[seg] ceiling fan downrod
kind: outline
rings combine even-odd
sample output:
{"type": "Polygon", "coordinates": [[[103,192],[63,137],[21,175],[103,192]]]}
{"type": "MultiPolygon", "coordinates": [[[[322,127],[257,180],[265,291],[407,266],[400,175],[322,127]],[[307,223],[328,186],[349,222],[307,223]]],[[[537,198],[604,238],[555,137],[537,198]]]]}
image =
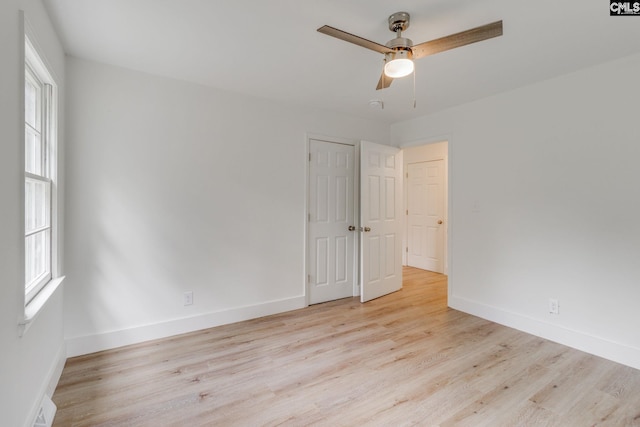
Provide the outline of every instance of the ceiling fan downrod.
{"type": "Polygon", "coordinates": [[[389,16],[388,21],[389,29],[396,34],[395,38],[387,42],[386,46],[394,50],[410,50],[413,44],[412,40],[402,37],[402,32],[406,30],[409,26],[410,20],[410,15],[406,12],[398,12],[389,16]]]}

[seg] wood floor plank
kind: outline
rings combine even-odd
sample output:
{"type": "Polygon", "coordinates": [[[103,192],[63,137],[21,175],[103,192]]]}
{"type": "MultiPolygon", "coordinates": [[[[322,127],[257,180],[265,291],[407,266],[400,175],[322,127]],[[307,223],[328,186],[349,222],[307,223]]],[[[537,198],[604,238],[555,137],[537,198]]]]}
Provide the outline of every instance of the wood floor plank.
{"type": "Polygon", "coordinates": [[[75,358],[68,360],[53,398],[58,408],[54,426],[312,426],[564,426],[640,426],[640,371],[624,366],[448,308],[446,276],[413,268],[405,268],[402,291],[362,304],[355,297],[316,305],[308,308],[75,358]]]}

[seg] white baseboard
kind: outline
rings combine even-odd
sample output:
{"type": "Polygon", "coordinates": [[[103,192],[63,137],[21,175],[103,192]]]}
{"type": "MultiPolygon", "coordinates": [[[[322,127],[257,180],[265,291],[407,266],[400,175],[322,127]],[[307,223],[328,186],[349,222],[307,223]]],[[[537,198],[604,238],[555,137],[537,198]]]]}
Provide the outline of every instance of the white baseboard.
{"type": "Polygon", "coordinates": [[[66,353],[66,346],[63,344],[58,352],[54,366],[52,368],[51,373],[47,387],[46,392],[48,396],[52,397],[54,393],[62,374],[66,361],[67,356],[66,353]]]}
{"type": "Polygon", "coordinates": [[[64,342],[60,346],[50,367],[46,377],[42,384],[41,388],[34,401],[30,412],[25,422],[25,427],[32,427],[40,410],[45,395],[52,397],[62,373],[66,360],[66,352],[64,342]]]}
{"type": "Polygon", "coordinates": [[[606,339],[539,320],[459,297],[451,296],[449,300],[449,307],[467,313],[537,336],[622,364],[635,368],[640,370],[640,349],[611,341],[606,339]]]}
{"type": "Polygon", "coordinates": [[[306,307],[305,296],[297,297],[274,301],[188,317],[125,329],[92,335],[66,338],[66,349],[68,357],[72,357],[115,348],[123,346],[195,331],[284,312],[306,307]]]}

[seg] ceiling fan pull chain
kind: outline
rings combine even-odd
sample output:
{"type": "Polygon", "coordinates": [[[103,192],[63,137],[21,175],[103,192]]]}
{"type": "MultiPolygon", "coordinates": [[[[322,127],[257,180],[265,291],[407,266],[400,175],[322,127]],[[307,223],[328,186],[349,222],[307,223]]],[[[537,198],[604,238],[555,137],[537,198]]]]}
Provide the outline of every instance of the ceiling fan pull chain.
{"type": "Polygon", "coordinates": [[[416,106],[416,71],[414,66],[413,77],[413,107],[415,110],[416,106]]]}
{"type": "MultiPolygon", "coordinates": [[[[382,83],[382,87],[384,90],[385,86],[385,83],[384,79],[386,78],[384,71],[384,67],[386,63],[386,56],[383,60],[382,73],[381,72],[382,83]]],[[[384,109],[384,99],[383,94],[380,99],[381,99],[381,109],[384,109]]],[[[385,91],[381,91],[382,94],[385,91]]]]}

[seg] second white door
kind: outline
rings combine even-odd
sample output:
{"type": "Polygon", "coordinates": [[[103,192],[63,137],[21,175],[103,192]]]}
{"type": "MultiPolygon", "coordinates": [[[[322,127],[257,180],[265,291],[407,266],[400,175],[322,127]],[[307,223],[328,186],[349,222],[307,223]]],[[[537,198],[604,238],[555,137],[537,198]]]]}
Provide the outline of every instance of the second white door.
{"type": "Polygon", "coordinates": [[[408,181],[407,202],[407,238],[407,265],[436,272],[443,273],[445,221],[444,214],[444,160],[409,163],[407,174],[408,181]]]}
{"type": "Polygon", "coordinates": [[[318,140],[310,140],[309,197],[309,260],[308,265],[309,303],[313,304],[353,296],[356,270],[355,265],[355,241],[357,233],[355,229],[355,150],[354,146],[318,140]]]}
{"type": "Polygon", "coordinates": [[[362,233],[361,252],[361,301],[365,302],[401,289],[402,283],[402,152],[397,148],[363,141],[361,145],[360,181],[361,185],[360,200],[362,233]]]}

